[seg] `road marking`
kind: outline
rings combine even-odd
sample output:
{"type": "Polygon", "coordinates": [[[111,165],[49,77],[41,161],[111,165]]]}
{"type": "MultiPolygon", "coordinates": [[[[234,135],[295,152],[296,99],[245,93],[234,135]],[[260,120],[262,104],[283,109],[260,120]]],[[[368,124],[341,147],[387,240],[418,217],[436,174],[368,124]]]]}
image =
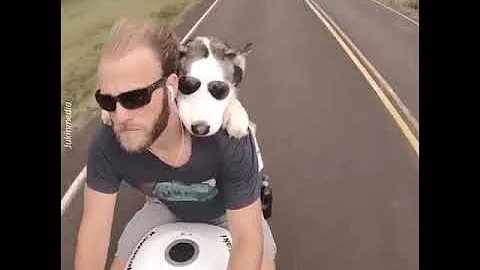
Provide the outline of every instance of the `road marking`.
{"type": "Polygon", "coordinates": [[[388,93],[395,103],[400,109],[414,129],[414,134],[419,134],[419,126],[418,122],[416,118],[398,96],[391,86],[386,80],[368,60],[360,50],[332,19],[316,2],[312,1],[312,3],[325,18],[330,22],[337,32],[343,39],[353,50],[367,68],[388,93]]]}
{"type": "MultiPolygon", "coordinates": [[[[79,173],[74,181],[65,193],[61,200],[61,217],[72,203],[74,197],[75,197],[85,181],[86,177],[86,171],[87,167],[85,165],[80,173],[79,173]]],[[[183,38],[180,43],[183,43],[190,37],[199,25],[201,23],[220,0],[215,0],[205,12],[192,27],[183,38]]]]}
{"type": "MultiPolygon", "coordinates": [[[[362,64],[352,51],[342,39],[322,13],[326,15],[324,11],[318,5],[314,5],[310,0],[304,0],[305,2],[310,8],[325,25],[357,67],[364,76],[383,104],[394,119],[411,145],[418,157],[419,155],[419,144],[417,139],[407,124],[403,119],[399,113],[377,83],[368,72],[366,68],[362,64]]],[[[338,27],[339,32],[343,32],[338,27]]],[[[332,19],[332,24],[334,24],[332,19]]],[[[345,34],[342,35],[346,36],[345,34]]]]}
{"type": "Polygon", "coordinates": [[[211,5],[207,10],[200,18],[195,24],[187,33],[181,41],[181,43],[184,43],[196,29],[199,25],[205,18],[219,1],[220,0],[215,0],[215,2],[211,4],[211,5]]]}
{"type": "Polygon", "coordinates": [[[86,177],[86,165],[79,174],[66,192],[62,198],[61,203],[61,216],[64,216],[63,215],[77,193],[84,182],[84,181],[86,177]]]}
{"type": "Polygon", "coordinates": [[[413,23],[419,27],[419,23],[402,13],[386,5],[375,0],[369,0],[391,11],[404,18],[413,23]]]}

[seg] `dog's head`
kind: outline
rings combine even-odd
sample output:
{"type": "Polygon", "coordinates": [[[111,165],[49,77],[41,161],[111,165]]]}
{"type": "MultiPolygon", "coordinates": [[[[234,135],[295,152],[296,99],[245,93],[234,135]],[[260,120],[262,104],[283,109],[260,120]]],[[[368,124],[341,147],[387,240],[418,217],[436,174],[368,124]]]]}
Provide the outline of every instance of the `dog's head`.
{"type": "Polygon", "coordinates": [[[236,96],[236,92],[244,76],[246,64],[246,57],[251,51],[251,43],[248,43],[243,49],[239,50],[235,49],[217,38],[203,36],[199,36],[189,40],[181,46],[180,53],[180,67],[178,72],[179,78],[179,92],[177,97],[177,101],[180,117],[185,126],[191,134],[198,136],[209,136],[216,133],[222,126],[224,118],[224,114],[227,107],[236,96]]]}

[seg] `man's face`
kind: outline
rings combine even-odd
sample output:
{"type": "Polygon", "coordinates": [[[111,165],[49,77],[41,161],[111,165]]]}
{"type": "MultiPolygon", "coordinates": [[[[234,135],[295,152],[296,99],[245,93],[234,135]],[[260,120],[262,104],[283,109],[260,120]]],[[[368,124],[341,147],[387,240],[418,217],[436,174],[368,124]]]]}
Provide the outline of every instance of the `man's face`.
{"type": "MultiPolygon", "coordinates": [[[[118,102],[116,104],[116,110],[110,113],[114,131],[122,146],[129,152],[140,152],[146,150],[151,144],[162,132],[166,127],[169,117],[169,107],[167,103],[167,95],[165,91],[165,84],[161,84],[157,89],[153,91],[150,102],[142,107],[134,109],[127,109],[118,102]]],[[[123,57],[118,59],[104,59],[99,66],[99,85],[101,94],[116,96],[123,93],[137,89],[144,88],[159,80],[163,73],[159,62],[151,50],[144,48],[139,48],[133,50],[123,57]]]]}

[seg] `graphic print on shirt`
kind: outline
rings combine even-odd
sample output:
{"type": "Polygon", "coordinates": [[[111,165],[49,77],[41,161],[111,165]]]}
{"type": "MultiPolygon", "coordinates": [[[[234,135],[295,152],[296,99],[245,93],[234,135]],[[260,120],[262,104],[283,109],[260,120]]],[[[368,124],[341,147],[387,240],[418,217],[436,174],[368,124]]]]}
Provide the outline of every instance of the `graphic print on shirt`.
{"type": "Polygon", "coordinates": [[[172,201],[187,201],[204,202],[213,198],[218,194],[218,189],[216,186],[216,179],[210,179],[200,183],[186,184],[175,180],[168,182],[160,182],[155,184],[152,191],[154,196],[161,200],[172,201]]]}

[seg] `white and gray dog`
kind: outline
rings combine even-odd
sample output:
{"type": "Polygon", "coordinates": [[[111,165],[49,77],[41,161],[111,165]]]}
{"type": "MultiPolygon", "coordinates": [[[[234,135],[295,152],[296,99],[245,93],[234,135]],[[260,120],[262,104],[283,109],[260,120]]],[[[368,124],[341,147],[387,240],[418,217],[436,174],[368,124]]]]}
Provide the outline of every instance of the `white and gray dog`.
{"type": "MultiPolygon", "coordinates": [[[[252,43],[246,44],[243,49],[238,50],[217,38],[210,36],[198,36],[188,40],[180,46],[180,64],[178,72],[179,78],[179,92],[176,99],[180,118],[188,131],[194,136],[210,136],[218,132],[221,128],[225,128],[230,136],[240,138],[248,134],[249,126],[254,133],[254,125],[250,122],[248,114],[237,97],[238,88],[244,77],[246,66],[246,56],[252,51],[252,43]]],[[[106,124],[112,124],[107,111],[102,111],[102,121],[106,124]]]]}
{"type": "Polygon", "coordinates": [[[179,79],[179,94],[177,100],[180,116],[186,128],[193,134],[199,136],[209,136],[215,133],[221,128],[225,128],[231,136],[239,138],[247,134],[249,125],[249,116],[237,97],[238,87],[242,81],[245,73],[246,57],[251,51],[251,43],[246,44],[243,49],[237,50],[215,37],[200,36],[187,41],[182,47],[181,45],[179,79]]]}

